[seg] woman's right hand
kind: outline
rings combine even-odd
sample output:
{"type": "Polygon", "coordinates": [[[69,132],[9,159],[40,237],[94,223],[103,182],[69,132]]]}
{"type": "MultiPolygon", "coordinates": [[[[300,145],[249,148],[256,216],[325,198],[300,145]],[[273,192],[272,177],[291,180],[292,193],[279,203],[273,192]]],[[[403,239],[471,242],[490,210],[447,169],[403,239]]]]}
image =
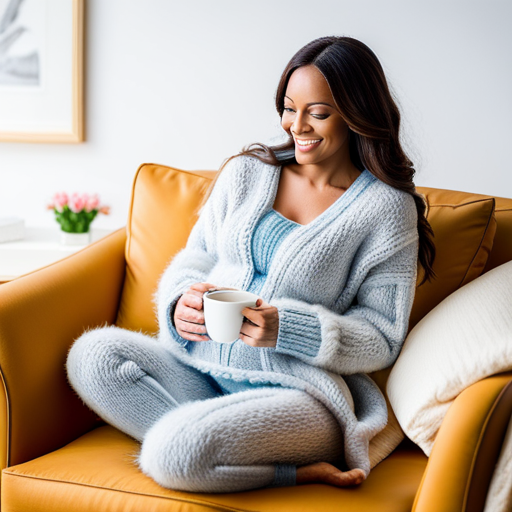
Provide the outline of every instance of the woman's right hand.
{"type": "Polygon", "coordinates": [[[203,305],[203,295],[206,291],[217,288],[213,285],[208,283],[196,283],[191,286],[180,298],[174,311],[174,324],[178,333],[181,337],[190,341],[198,341],[196,342],[206,341],[210,339],[206,333],[203,305]]]}

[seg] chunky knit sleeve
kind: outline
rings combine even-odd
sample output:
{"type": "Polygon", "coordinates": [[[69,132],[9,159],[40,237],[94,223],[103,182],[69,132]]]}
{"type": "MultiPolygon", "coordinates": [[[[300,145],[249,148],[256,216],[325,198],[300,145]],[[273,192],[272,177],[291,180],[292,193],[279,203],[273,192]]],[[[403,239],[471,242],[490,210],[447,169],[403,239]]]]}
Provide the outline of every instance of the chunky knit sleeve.
{"type": "Polygon", "coordinates": [[[219,176],[210,196],[200,212],[198,220],[192,229],[185,247],[173,257],[160,279],[155,297],[160,331],[166,329],[180,344],[185,345],[188,341],[179,336],[172,321],[171,314],[182,294],[194,283],[205,282],[208,275],[218,260],[216,241],[228,208],[228,198],[230,185],[236,165],[236,159],[228,163],[219,176]]]}
{"type": "Polygon", "coordinates": [[[372,372],[387,367],[394,362],[398,355],[407,333],[409,318],[416,289],[418,240],[417,233],[410,232],[408,236],[408,243],[370,270],[358,290],[356,300],[342,315],[320,305],[313,305],[300,301],[289,299],[277,299],[271,303],[279,310],[279,329],[276,352],[291,355],[312,365],[343,375],[372,372]]]}

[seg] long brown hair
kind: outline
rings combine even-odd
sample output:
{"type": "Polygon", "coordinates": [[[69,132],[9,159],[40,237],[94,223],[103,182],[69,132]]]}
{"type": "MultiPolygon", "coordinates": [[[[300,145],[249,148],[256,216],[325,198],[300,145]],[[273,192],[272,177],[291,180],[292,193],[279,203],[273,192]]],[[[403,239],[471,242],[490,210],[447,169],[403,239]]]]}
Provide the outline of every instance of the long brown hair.
{"type": "MultiPolygon", "coordinates": [[[[381,64],[372,50],[363,43],[353,38],[332,36],[316,39],[299,50],[292,58],[283,72],[276,93],[276,108],[281,118],[284,111],[284,98],[290,77],[297,68],[313,64],[323,75],[329,86],[337,107],[349,128],[349,149],[351,162],[362,172],[365,168],[382,181],[413,196],[418,214],[419,251],[418,259],[425,273],[420,285],[436,276],[432,268],[436,253],[433,230],[426,218],[428,203],[425,197],[417,192],[413,180],[416,171],[401,146],[399,138],[400,112],[390,92],[381,64]]],[[[242,155],[253,156],[266,163],[280,165],[296,163],[293,137],[284,143],[273,147],[258,143],[246,147],[238,154],[226,160],[220,170],[233,158],[242,155]]]]}

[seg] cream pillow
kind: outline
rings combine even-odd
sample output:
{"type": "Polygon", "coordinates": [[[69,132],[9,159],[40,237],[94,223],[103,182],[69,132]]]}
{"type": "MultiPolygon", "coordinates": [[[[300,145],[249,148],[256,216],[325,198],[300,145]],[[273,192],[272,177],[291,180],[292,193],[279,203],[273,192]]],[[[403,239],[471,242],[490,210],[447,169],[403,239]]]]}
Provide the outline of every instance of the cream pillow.
{"type": "Polygon", "coordinates": [[[390,374],[387,386],[387,394],[398,421],[407,436],[429,455],[444,416],[455,398],[468,386],[490,375],[512,369],[512,260],[484,274],[447,297],[419,322],[408,335],[401,353],[390,374]]]}

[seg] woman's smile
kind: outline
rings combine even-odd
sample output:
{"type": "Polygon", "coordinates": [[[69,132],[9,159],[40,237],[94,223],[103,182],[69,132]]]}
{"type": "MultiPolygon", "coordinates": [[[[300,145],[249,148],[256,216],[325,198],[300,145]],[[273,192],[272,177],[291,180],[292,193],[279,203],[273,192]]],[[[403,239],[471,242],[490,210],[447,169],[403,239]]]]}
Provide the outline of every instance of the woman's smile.
{"type": "Polygon", "coordinates": [[[323,139],[301,139],[295,138],[295,141],[297,149],[302,152],[307,152],[311,151],[316,148],[321,144],[322,140],[323,139]]]}

